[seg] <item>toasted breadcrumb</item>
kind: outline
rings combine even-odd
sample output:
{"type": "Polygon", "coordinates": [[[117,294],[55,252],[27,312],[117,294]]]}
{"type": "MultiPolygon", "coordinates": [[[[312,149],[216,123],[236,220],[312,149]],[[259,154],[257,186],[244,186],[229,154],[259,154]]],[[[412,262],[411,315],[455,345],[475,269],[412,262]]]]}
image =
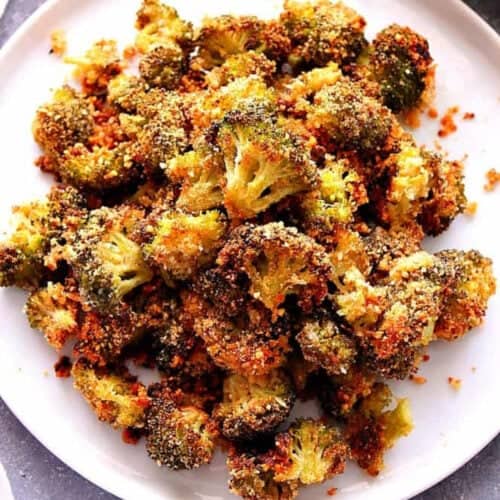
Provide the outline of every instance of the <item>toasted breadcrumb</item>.
{"type": "Polygon", "coordinates": [[[484,190],[488,192],[489,192],[493,191],[496,187],[496,186],[500,181],[500,174],[497,170],[493,168],[487,171],[486,176],[487,182],[484,186],[484,190]]]}
{"type": "Polygon", "coordinates": [[[453,389],[458,391],[461,387],[461,383],[462,383],[461,379],[450,376],[449,378],[448,376],[448,382],[449,384],[453,389]]]}
{"type": "Polygon", "coordinates": [[[127,428],[122,431],[122,441],[127,444],[133,445],[137,444],[141,437],[141,432],[137,429],[131,428],[127,428]]]}
{"type": "Polygon", "coordinates": [[[428,362],[430,359],[430,355],[426,354],[422,357],[422,361],[424,362],[428,362]]]}
{"type": "Polygon", "coordinates": [[[446,137],[457,131],[457,126],[455,122],[455,116],[460,110],[459,106],[454,106],[449,108],[443,116],[440,121],[441,127],[438,132],[438,136],[442,138],[446,137]]]}
{"type": "Polygon", "coordinates": [[[411,375],[410,378],[411,381],[418,385],[422,385],[426,383],[427,382],[427,378],[423,376],[415,375],[411,375]]]}
{"type": "Polygon", "coordinates": [[[64,30],[56,30],[51,33],[50,39],[51,45],[50,54],[53,54],[59,57],[63,57],[66,53],[67,49],[67,41],[66,34],[64,30]]]}
{"type": "Polygon", "coordinates": [[[65,356],[61,356],[58,360],[54,365],[54,370],[57,378],[69,378],[71,374],[72,363],[69,357],[65,356]]]}
{"type": "Polygon", "coordinates": [[[464,211],[465,214],[469,216],[474,216],[476,213],[477,212],[478,204],[477,202],[472,201],[468,203],[468,204],[464,211]]]}
{"type": "Polygon", "coordinates": [[[468,121],[473,120],[475,117],[475,113],[471,112],[465,112],[462,118],[464,119],[462,120],[468,121]]]}
{"type": "Polygon", "coordinates": [[[437,119],[439,115],[438,110],[434,107],[430,107],[427,113],[427,114],[429,118],[433,119],[437,119]]]}
{"type": "Polygon", "coordinates": [[[332,496],[336,495],[336,494],[338,490],[338,488],[332,487],[327,490],[327,494],[328,496],[332,496]]]}
{"type": "Polygon", "coordinates": [[[133,59],[137,56],[138,52],[137,48],[132,45],[128,45],[130,46],[125,47],[123,51],[123,58],[127,61],[129,61],[133,59]]]}

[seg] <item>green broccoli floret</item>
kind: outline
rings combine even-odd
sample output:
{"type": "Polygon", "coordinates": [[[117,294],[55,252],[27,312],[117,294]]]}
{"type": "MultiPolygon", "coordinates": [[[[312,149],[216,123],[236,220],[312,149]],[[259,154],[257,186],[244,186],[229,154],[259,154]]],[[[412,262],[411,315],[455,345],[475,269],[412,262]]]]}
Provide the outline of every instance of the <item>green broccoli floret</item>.
{"type": "Polygon", "coordinates": [[[324,368],[326,372],[332,375],[347,373],[351,366],[355,362],[357,355],[357,350],[354,341],[348,336],[341,332],[337,324],[331,319],[327,317],[307,320],[296,338],[299,344],[305,359],[324,368]]]}
{"type": "Polygon", "coordinates": [[[432,93],[434,82],[434,69],[433,60],[430,54],[428,41],[423,37],[409,28],[394,24],[379,32],[373,42],[368,58],[368,64],[373,77],[380,85],[384,104],[396,113],[410,109],[418,105],[424,93],[432,93]]]}
{"type": "Polygon", "coordinates": [[[143,215],[140,210],[131,210],[126,207],[123,209],[103,208],[92,211],[87,222],[80,230],[73,246],[74,255],[72,261],[75,273],[78,280],[82,296],[91,306],[102,312],[110,311],[115,307],[120,305],[127,294],[140,285],[151,280],[153,275],[143,258],[140,246],[129,238],[131,230],[128,224],[134,225],[143,215]]]}
{"type": "Polygon", "coordinates": [[[332,3],[328,0],[318,0],[311,2],[299,2],[292,0],[286,0],[280,19],[285,28],[292,42],[292,49],[288,59],[292,67],[315,66],[324,66],[331,62],[346,64],[355,60],[367,44],[364,34],[365,20],[356,12],[341,2],[332,3]]]}
{"type": "Polygon", "coordinates": [[[120,74],[109,82],[107,98],[108,102],[116,106],[120,109],[128,113],[135,113],[139,105],[145,97],[148,87],[147,83],[139,77],[126,74],[120,74]]]}
{"type": "Polygon", "coordinates": [[[224,380],[223,401],[214,410],[213,416],[220,426],[222,434],[229,439],[250,441],[261,435],[269,434],[285,421],[291,411],[295,398],[290,380],[284,372],[279,370],[275,370],[264,376],[247,378],[237,374],[231,374],[224,380]]]}
{"type": "Polygon", "coordinates": [[[145,414],[150,402],[144,385],[136,381],[136,378],[130,375],[126,368],[120,367],[113,370],[106,368],[96,368],[83,359],[79,359],[73,366],[71,372],[75,387],[83,396],[92,408],[99,419],[110,424],[116,428],[142,428],[145,423],[145,414]]]}
{"type": "Polygon", "coordinates": [[[166,89],[175,89],[178,85],[182,76],[185,63],[185,59],[183,51],[179,45],[173,44],[166,44],[157,46],[143,56],[139,63],[139,71],[142,77],[149,85],[166,89]]]}
{"type": "Polygon", "coordinates": [[[149,391],[152,401],[146,417],[146,449],[150,457],[159,465],[164,465],[171,469],[193,469],[210,462],[214,454],[217,435],[216,425],[212,422],[208,414],[194,406],[186,406],[182,404],[182,398],[162,386],[152,386],[149,391]]]}
{"type": "Polygon", "coordinates": [[[196,215],[187,214],[179,211],[165,210],[160,208],[153,211],[141,226],[140,237],[142,241],[142,248],[146,261],[158,269],[166,281],[170,283],[174,280],[185,280],[193,276],[197,271],[211,263],[215,259],[217,252],[222,245],[227,223],[222,213],[216,210],[212,210],[196,215]]]}
{"type": "Polygon", "coordinates": [[[226,115],[219,128],[217,136],[217,143],[221,150],[224,159],[226,180],[224,188],[225,205],[232,218],[244,219],[253,217],[287,196],[312,189],[316,182],[316,169],[305,146],[300,139],[274,123],[265,109],[261,107],[252,110],[231,112],[226,115]]]}

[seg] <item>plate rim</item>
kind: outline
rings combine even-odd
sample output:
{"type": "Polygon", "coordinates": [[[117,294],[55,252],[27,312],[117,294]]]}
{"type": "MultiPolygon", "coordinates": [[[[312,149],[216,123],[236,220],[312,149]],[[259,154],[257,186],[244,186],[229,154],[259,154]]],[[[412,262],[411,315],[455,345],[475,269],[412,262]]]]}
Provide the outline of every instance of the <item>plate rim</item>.
{"type": "MultiPolygon", "coordinates": [[[[86,480],[107,492],[118,497],[127,498],[125,490],[116,483],[100,475],[96,477],[90,473],[82,463],[73,460],[70,448],[57,442],[52,442],[50,438],[29,424],[28,419],[14,409],[15,405],[14,401],[5,394],[0,383],[0,397],[12,413],[35,439],[39,441],[47,450],[71,469],[86,480]]],[[[422,480],[400,499],[407,500],[431,488],[453,474],[477,455],[500,434],[500,421],[497,428],[492,430],[476,445],[467,453],[461,456],[446,471],[435,475],[429,480],[422,480]]],[[[0,68],[25,35],[29,32],[33,25],[43,20],[63,0],[47,0],[29,15],[8,38],[0,49],[0,68]]],[[[482,31],[492,44],[496,44],[500,53],[500,34],[484,19],[474,10],[462,0],[448,0],[462,17],[482,31]]],[[[369,495],[369,489],[363,493],[369,495]]]]}

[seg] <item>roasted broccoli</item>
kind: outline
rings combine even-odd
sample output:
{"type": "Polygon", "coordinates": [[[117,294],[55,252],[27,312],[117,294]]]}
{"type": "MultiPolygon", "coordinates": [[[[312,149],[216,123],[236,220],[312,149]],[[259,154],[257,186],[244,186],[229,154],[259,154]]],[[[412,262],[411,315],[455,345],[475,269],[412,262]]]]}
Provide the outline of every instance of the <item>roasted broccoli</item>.
{"type": "Polygon", "coordinates": [[[83,396],[92,408],[99,419],[110,424],[116,428],[142,428],[145,423],[145,414],[150,402],[146,389],[143,384],[137,382],[135,377],[131,376],[126,369],[122,367],[112,370],[106,367],[96,368],[83,359],[79,359],[73,366],[71,372],[74,382],[74,386],[83,396]]]}
{"type": "Polygon", "coordinates": [[[109,82],[107,98],[108,102],[122,110],[128,113],[135,113],[139,105],[145,97],[148,89],[147,83],[139,77],[126,74],[119,74],[109,82]]]}
{"type": "Polygon", "coordinates": [[[288,484],[297,480],[302,485],[321,483],[344,471],[345,462],[349,455],[348,446],[343,440],[340,430],[326,423],[309,419],[299,419],[286,431],[277,435],[275,439],[275,448],[271,451],[269,460],[272,464],[275,481],[288,484]]]}
{"type": "Polygon", "coordinates": [[[87,222],[80,230],[73,246],[73,253],[72,264],[79,283],[81,293],[86,302],[101,312],[108,312],[120,305],[127,294],[140,285],[151,280],[153,275],[143,258],[140,246],[129,238],[132,228],[143,215],[141,211],[127,208],[117,209],[107,207],[92,211],[87,222]]]}
{"type": "Polygon", "coordinates": [[[299,304],[304,310],[310,310],[314,304],[320,304],[327,293],[327,282],[330,265],[327,257],[322,248],[311,239],[294,228],[286,227],[281,223],[271,223],[261,226],[246,224],[233,231],[229,240],[219,254],[217,261],[218,266],[246,274],[250,282],[249,292],[257,300],[261,302],[271,311],[274,319],[284,311],[280,307],[288,296],[296,296],[299,304]]]}
{"type": "Polygon", "coordinates": [[[141,76],[149,85],[166,89],[173,89],[177,87],[181,79],[185,63],[185,59],[183,51],[180,46],[173,44],[166,44],[157,46],[143,56],[139,63],[139,71],[141,76]]]}
{"type": "Polygon", "coordinates": [[[80,299],[76,285],[71,279],[65,284],[49,282],[46,286],[30,294],[24,309],[31,327],[40,330],[44,335],[48,343],[55,349],[60,350],[69,338],[73,337],[77,334],[79,326],[80,299]]]}
{"type": "Polygon", "coordinates": [[[396,406],[393,410],[385,410],[393,398],[391,391],[385,384],[378,383],[374,386],[370,395],[363,399],[360,405],[348,418],[346,430],[346,438],[350,446],[352,455],[360,467],[364,469],[371,475],[377,476],[384,466],[384,453],[391,448],[398,439],[409,434],[412,430],[413,426],[408,399],[401,399],[397,401],[396,406]]]}
{"type": "Polygon", "coordinates": [[[245,219],[253,217],[288,195],[309,190],[314,187],[316,180],[316,170],[305,146],[300,140],[273,122],[262,106],[255,109],[229,112],[224,118],[218,129],[217,143],[221,150],[225,167],[224,204],[232,218],[245,219]]]}
{"type": "Polygon", "coordinates": [[[424,93],[432,92],[434,84],[434,71],[433,60],[430,54],[428,41],[423,37],[409,28],[393,24],[377,34],[369,50],[368,63],[372,77],[379,83],[384,104],[396,113],[412,108],[418,105],[424,93]]]}
{"type": "Polygon", "coordinates": [[[215,408],[213,416],[220,426],[222,434],[228,439],[248,441],[270,433],[286,420],[292,408],[295,397],[290,380],[282,370],[275,370],[266,375],[248,378],[237,374],[231,374],[224,380],[223,401],[215,408]]]}
{"type": "Polygon", "coordinates": [[[194,406],[186,406],[182,404],[182,396],[161,386],[152,386],[149,391],[151,398],[151,404],[146,417],[146,449],[150,457],[159,465],[164,465],[171,469],[193,469],[210,462],[215,450],[217,434],[216,426],[210,419],[209,415],[202,410],[194,406]]]}
{"type": "Polygon", "coordinates": [[[444,250],[435,255],[456,270],[457,282],[446,299],[435,328],[434,333],[437,338],[448,340],[454,340],[463,336],[466,332],[482,323],[486,310],[488,300],[495,293],[496,283],[493,274],[491,260],[482,256],[478,251],[470,251],[444,250]]]}
{"type": "Polygon", "coordinates": [[[222,206],[224,197],[222,187],[224,172],[221,156],[205,147],[176,157],[167,164],[166,171],[169,180],[180,186],[180,192],[176,202],[176,208],[189,212],[195,213],[222,206]]]}
{"type": "Polygon", "coordinates": [[[365,20],[356,12],[339,1],[334,3],[327,0],[317,0],[310,2],[299,2],[292,0],[285,0],[284,11],[280,17],[292,42],[292,49],[287,61],[294,67],[324,66],[331,62],[346,64],[355,60],[367,44],[364,34],[365,20]]]}
{"type": "Polygon", "coordinates": [[[223,239],[226,229],[226,220],[222,213],[216,210],[212,210],[195,215],[160,208],[153,211],[141,226],[140,235],[142,242],[142,250],[147,262],[158,269],[167,282],[174,280],[185,280],[191,277],[200,269],[214,261],[218,250],[223,245],[223,239]]]}
{"type": "Polygon", "coordinates": [[[289,326],[286,318],[282,317],[273,322],[270,313],[259,303],[250,302],[242,309],[238,315],[232,317],[226,316],[219,306],[214,306],[195,293],[185,294],[184,301],[185,312],[193,319],[194,332],[204,340],[208,352],[218,366],[248,377],[267,374],[276,368],[285,364],[286,356],[290,349],[288,341],[289,335],[289,326]]]}

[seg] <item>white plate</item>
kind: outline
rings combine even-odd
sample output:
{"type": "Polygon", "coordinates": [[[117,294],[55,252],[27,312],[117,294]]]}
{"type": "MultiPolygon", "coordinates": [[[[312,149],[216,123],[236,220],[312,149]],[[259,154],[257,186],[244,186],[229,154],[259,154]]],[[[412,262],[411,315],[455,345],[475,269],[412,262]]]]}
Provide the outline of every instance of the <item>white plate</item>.
{"type": "MultiPolygon", "coordinates": [[[[156,467],[146,456],[142,443],[135,447],[122,443],[119,433],[98,422],[80,396],[72,389],[70,380],[59,380],[52,375],[52,366],[56,358],[39,333],[30,330],[21,311],[25,296],[20,291],[0,291],[0,387],[2,397],[23,423],[44,445],[76,471],[108,491],[127,499],[231,498],[226,488],[227,475],[221,455],[210,466],[194,472],[172,473],[156,467]]],[[[321,498],[332,484],[339,487],[338,500],[364,498],[384,500],[409,497],[434,484],[455,470],[485,446],[499,431],[500,417],[498,381],[500,305],[498,296],[491,302],[486,325],[453,345],[437,344],[430,349],[431,361],[423,365],[422,374],[429,379],[426,385],[418,386],[409,382],[394,384],[397,394],[410,396],[416,427],[411,436],[402,440],[387,455],[387,468],[380,477],[372,480],[350,465],[347,473],[327,484],[302,490],[302,498],[321,498]],[[447,383],[448,375],[463,379],[462,389],[456,393],[447,383]]],[[[459,132],[445,141],[445,146],[457,159],[467,153],[467,189],[470,199],[480,201],[476,218],[460,217],[446,235],[429,243],[429,248],[456,247],[477,248],[500,262],[500,249],[496,237],[500,207],[500,192],[486,195],[482,190],[485,170],[500,165],[498,157],[498,132],[500,128],[500,42],[496,34],[458,0],[380,0],[371,3],[360,0],[349,2],[367,16],[370,35],[391,22],[407,23],[427,36],[438,64],[438,106],[441,111],[452,105],[460,104],[463,110],[477,113],[473,122],[459,122],[459,132]]],[[[127,43],[132,40],[134,13],[138,2],[131,0],[61,0],[49,2],[31,18],[4,48],[0,57],[0,135],[2,142],[2,168],[0,188],[0,220],[7,220],[11,205],[43,193],[50,182],[32,166],[37,150],[30,136],[30,125],[36,106],[49,97],[49,89],[60,84],[67,71],[58,60],[48,55],[50,31],[63,27],[68,33],[71,53],[79,53],[98,37],[111,37],[127,43]]],[[[258,0],[252,2],[179,0],[173,2],[185,16],[198,20],[206,13],[214,14],[232,11],[270,16],[279,8],[278,2],[258,0]]],[[[429,121],[418,132],[419,140],[432,144],[438,123],[429,121]]]]}

